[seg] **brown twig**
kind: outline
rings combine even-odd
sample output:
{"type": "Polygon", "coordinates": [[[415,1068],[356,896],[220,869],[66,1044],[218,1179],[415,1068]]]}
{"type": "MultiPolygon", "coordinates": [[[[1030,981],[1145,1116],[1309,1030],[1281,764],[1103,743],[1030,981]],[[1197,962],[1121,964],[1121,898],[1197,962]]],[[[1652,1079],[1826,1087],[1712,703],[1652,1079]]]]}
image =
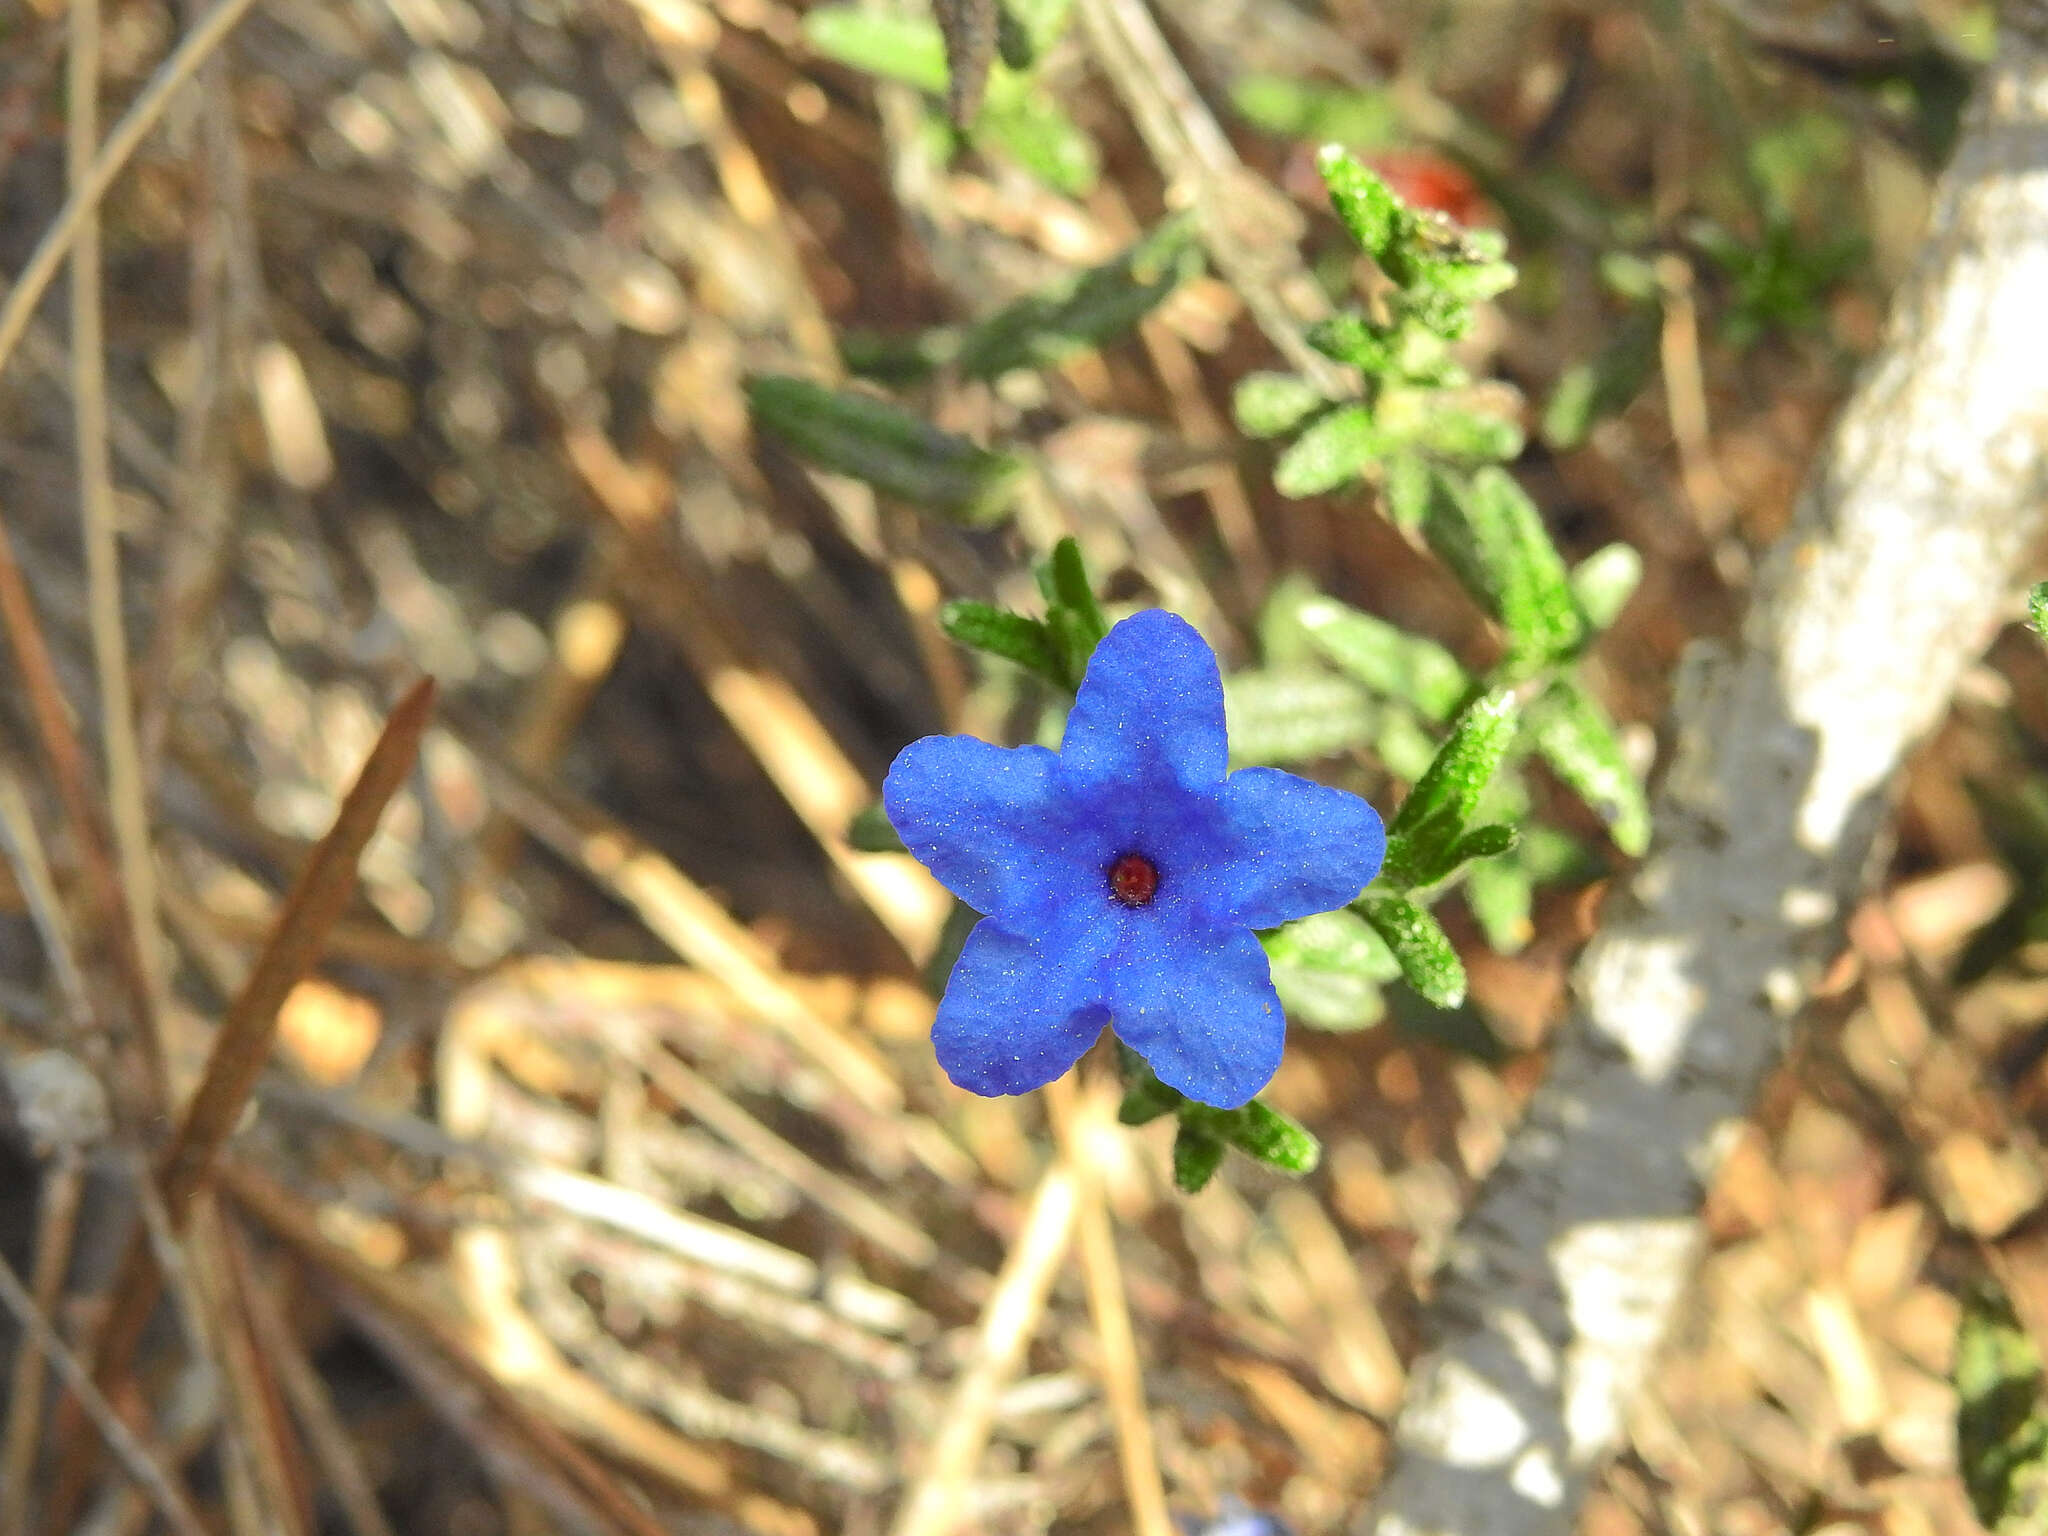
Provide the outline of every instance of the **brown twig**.
{"type": "MultiPolygon", "coordinates": [[[[307,861],[287,898],[277,928],[223,1022],[204,1073],[159,1168],[155,1181],[174,1232],[182,1232],[196,1198],[204,1188],[266,1062],[280,1005],[315,962],[325,934],[354,892],[357,862],[390,799],[409,775],[434,701],[435,687],[429,678],[415,685],[395,707],[328,833],[307,861]]],[[[147,1245],[131,1241],[95,1351],[96,1379],[107,1386],[125,1375],[160,1288],[161,1273],[147,1245]]],[[[91,1452],[82,1447],[68,1461],[53,1506],[64,1528],[90,1474],[91,1452]]]]}
{"type": "Polygon", "coordinates": [[[0,1305],[4,1305],[27,1337],[27,1347],[47,1358],[70,1388],[75,1401],[134,1482],[147,1493],[164,1520],[181,1536],[209,1536],[204,1526],[167,1471],[134,1436],[93,1383],[83,1364],[63,1341],[11,1266],[0,1258],[0,1305]]]}
{"type": "Polygon", "coordinates": [[[47,758],[93,894],[110,937],[116,966],[128,994],[139,1042],[149,1065],[149,1087],[161,1096],[166,1085],[152,993],[145,966],[134,944],[135,927],[105,844],[95,806],[92,776],[59,683],[51,653],[4,521],[0,521],[0,626],[6,630],[42,749],[47,758]]]}

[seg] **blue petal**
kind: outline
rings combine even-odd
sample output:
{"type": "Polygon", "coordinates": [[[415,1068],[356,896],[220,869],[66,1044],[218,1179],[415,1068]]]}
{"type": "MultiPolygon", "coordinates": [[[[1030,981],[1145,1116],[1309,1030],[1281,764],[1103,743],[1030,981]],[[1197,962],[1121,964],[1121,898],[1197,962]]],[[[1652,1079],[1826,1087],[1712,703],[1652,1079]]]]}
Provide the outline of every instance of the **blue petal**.
{"type": "Polygon", "coordinates": [[[1342,906],[1356,898],[1379,871],[1385,851],[1385,829],[1379,814],[1362,798],[1276,769],[1257,767],[1231,773],[1220,797],[1227,852],[1216,860],[1212,876],[1215,891],[1204,915],[1214,922],[1264,928],[1342,906]]]}
{"type": "Polygon", "coordinates": [[[1060,755],[1065,768],[1081,782],[1117,781],[1134,787],[1214,786],[1227,769],[1227,747],[1221,678],[1213,651],[1192,626],[1170,611],[1143,610],[1117,624],[1096,648],[1068,719],[1060,755]]]}
{"type": "Polygon", "coordinates": [[[1284,1044],[1285,1020],[1264,950],[1248,930],[1188,932],[1157,925],[1133,928],[1106,978],[1112,1021],[1119,1038],[1142,1056],[1161,1080],[1194,1100],[1222,1108],[1240,1107],[1266,1085],[1278,1068],[1284,1044]]]}
{"type": "Polygon", "coordinates": [[[1067,851],[1073,842],[1065,830],[1072,817],[1057,780],[1055,754],[1038,746],[1003,748],[967,736],[933,736],[913,742],[898,755],[884,782],[884,804],[891,823],[908,848],[950,891],[974,909],[1026,930],[1037,928],[1056,909],[1071,904],[1084,885],[1099,884],[1099,873],[1081,870],[1067,851]]]}
{"type": "Polygon", "coordinates": [[[940,1065],[956,1085],[982,1095],[1016,1094],[1038,1088],[1064,1074],[1099,1035],[1109,1018],[1098,998],[1094,976],[1101,957],[1100,946],[1083,941],[1055,949],[1040,949],[987,920],[971,931],[940,1003],[932,1037],[940,1065]]]}

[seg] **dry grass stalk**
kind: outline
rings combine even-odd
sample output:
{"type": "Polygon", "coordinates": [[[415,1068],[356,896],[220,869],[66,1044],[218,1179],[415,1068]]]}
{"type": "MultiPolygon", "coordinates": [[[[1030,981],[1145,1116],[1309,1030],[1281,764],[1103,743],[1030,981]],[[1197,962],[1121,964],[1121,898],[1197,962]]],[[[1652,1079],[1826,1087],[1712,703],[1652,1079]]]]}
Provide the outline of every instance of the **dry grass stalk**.
{"type": "MultiPolygon", "coordinates": [[[[416,684],[393,710],[376,745],[339,810],[332,828],[307,861],[287,898],[276,929],[221,1026],[206,1068],[154,1179],[174,1234],[181,1232],[243,1110],[266,1061],[280,1005],[315,962],[326,933],[354,893],[357,862],[391,798],[410,774],[436,695],[431,678],[416,684]]],[[[134,1240],[124,1259],[95,1350],[96,1379],[109,1386],[125,1375],[160,1290],[161,1272],[147,1244],[134,1240]]],[[[68,1518],[90,1472],[91,1452],[82,1446],[69,1460],[53,1506],[68,1518]]]]}
{"type": "MultiPolygon", "coordinates": [[[[10,1385],[4,1439],[0,1439],[0,1536],[23,1536],[29,1504],[29,1489],[41,1436],[46,1359],[41,1347],[18,1345],[10,1385]]],[[[32,1287],[34,1308],[42,1317],[51,1317],[60,1301],[71,1258],[83,1179],[83,1163],[75,1151],[60,1151],[45,1170],[38,1217],[32,1287]]]]}
{"type": "Polygon", "coordinates": [[[1078,1234],[1090,1314],[1100,1351],[1104,1388],[1110,1408],[1132,1529],[1136,1536],[1173,1536],[1146,1401],[1142,1372],[1109,1211],[1088,1143],[1097,1132],[1108,1130],[1109,1102],[1100,1091],[1083,1096],[1068,1076],[1055,1081],[1045,1091],[1064,1162],[1076,1185],[1078,1234]]]}
{"type": "MultiPolygon", "coordinates": [[[[135,1484],[144,1491],[167,1524],[181,1536],[208,1536],[207,1530],[170,1474],[129,1429],[95,1385],[81,1362],[64,1342],[12,1267],[0,1258],[0,1300],[26,1336],[29,1345],[54,1365],[84,1413],[135,1484]]],[[[50,1520],[52,1528],[70,1529],[69,1521],[50,1520]]]]}
{"type": "Polygon", "coordinates": [[[983,1311],[973,1351],[947,1398],[923,1465],[907,1492],[890,1528],[890,1536],[948,1536],[960,1526],[964,1490],[987,1446],[998,1397],[1018,1371],[1072,1239],[1079,1202],[1076,1179],[1066,1163],[1057,1163],[1041,1177],[1018,1237],[1011,1248],[983,1311]]]}
{"type": "MultiPolygon", "coordinates": [[[[112,827],[134,951],[151,998],[151,1013],[158,1014],[161,965],[148,811],[134,717],[122,599],[115,499],[111,473],[99,220],[96,206],[86,203],[71,256],[71,370],[81,517],[88,583],[88,619],[100,695],[100,715],[112,827]]],[[[101,26],[99,0],[72,0],[69,15],[67,150],[71,195],[78,196],[90,172],[97,145],[101,26]]]]}
{"type": "Polygon", "coordinates": [[[88,172],[42,237],[0,307],[0,373],[12,355],[35,310],[90,215],[179,92],[252,7],[256,0],[220,0],[168,56],[106,139],[88,172]]]}
{"type": "Polygon", "coordinates": [[[622,1536],[663,1536],[663,1527],[626,1493],[616,1478],[523,1401],[519,1393],[476,1360],[457,1330],[420,1302],[400,1279],[377,1269],[325,1237],[291,1194],[251,1168],[230,1161],[220,1168],[220,1184],[233,1199],[304,1260],[376,1306],[380,1313],[426,1344],[473,1389],[541,1464],[558,1474],[608,1530],[622,1536]]]}

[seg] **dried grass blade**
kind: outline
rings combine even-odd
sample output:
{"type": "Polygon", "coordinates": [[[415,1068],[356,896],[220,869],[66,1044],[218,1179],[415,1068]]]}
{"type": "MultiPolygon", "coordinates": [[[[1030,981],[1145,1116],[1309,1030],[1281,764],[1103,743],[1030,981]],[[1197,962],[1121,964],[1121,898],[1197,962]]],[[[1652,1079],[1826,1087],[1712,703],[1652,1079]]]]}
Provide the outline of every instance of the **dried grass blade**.
{"type": "MultiPolygon", "coordinates": [[[[315,962],[325,935],[354,893],[357,862],[388,802],[410,774],[436,695],[433,679],[423,679],[399,701],[325,838],[315,848],[288,895],[279,922],[221,1027],[201,1081],[186,1110],[155,1178],[173,1234],[182,1233],[196,1196],[204,1189],[267,1059],[280,1005],[315,962]]],[[[106,1387],[125,1374],[160,1290],[161,1273],[148,1245],[132,1241],[116,1280],[95,1353],[95,1379],[106,1387]]],[[[91,1473],[92,1451],[81,1442],[65,1467],[53,1503],[60,1530],[73,1514],[91,1473]]]]}

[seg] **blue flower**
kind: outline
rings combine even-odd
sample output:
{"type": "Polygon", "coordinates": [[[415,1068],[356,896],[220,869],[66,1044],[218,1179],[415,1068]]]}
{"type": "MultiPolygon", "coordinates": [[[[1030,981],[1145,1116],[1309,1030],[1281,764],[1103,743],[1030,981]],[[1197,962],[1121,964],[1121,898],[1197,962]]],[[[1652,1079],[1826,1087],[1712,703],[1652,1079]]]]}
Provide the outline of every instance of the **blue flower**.
{"type": "Polygon", "coordinates": [[[1380,816],[1359,798],[1269,767],[1228,772],[1223,693],[1215,655],[1191,625],[1165,610],[1145,610],[1117,624],[1095,650],[1057,753],[1035,745],[1006,749],[966,736],[925,737],[902,750],[885,780],[884,807],[907,847],[960,899],[986,916],[969,935],[937,1013],[933,1039],[939,1061],[956,1085],[986,1095],[1022,1093],[1064,1074],[1109,1023],[1169,1087],[1218,1108],[1242,1105],[1270,1080],[1281,1058],[1285,1019],[1254,931],[1349,903],[1378,871],[1386,842],[1380,816]]]}

